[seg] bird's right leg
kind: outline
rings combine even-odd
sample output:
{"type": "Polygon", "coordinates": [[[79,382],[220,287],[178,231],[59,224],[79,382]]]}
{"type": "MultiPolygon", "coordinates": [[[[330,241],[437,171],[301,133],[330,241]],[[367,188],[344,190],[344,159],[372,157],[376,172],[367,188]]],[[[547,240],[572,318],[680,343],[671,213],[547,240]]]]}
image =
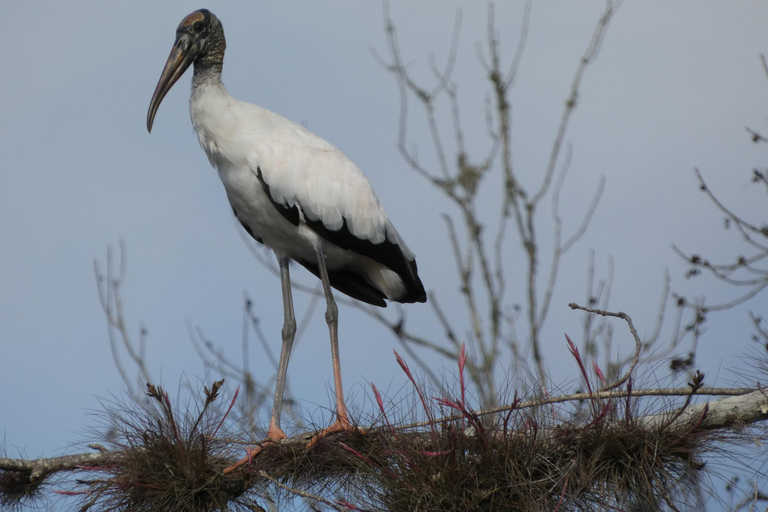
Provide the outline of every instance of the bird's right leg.
{"type": "Polygon", "coordinates": [[[274,403],[269,428],[267,433],[269,438],[273,440],[278,440],[287,438],[280,425],[281,415],[288,363],[297,327],[294,313],[289,268],[289,258],[282,256],[278,256],[282,289],[284,312],[284,322],[282,330],[282,347],[278,370],[274,403]]]}
{"type": "MultiPolygon", "coordinates": [[[[278,370],[274,403],[267,435],[271,441],[279,441],[287,437],[281,427],[280,422],[288,363],[296,331],[296,325],[293,306],[290,280],[289,265],[290,260],[286,257],[278,256],[282,289],[284,312],[284,322],[282,330],[282,347],[278,370]]],[[[254,448],[247,448],[245,457],[232,466],[226,468],[222,471],[226,474],[247,463],[263,449],[260,444],[254,448]]]]}

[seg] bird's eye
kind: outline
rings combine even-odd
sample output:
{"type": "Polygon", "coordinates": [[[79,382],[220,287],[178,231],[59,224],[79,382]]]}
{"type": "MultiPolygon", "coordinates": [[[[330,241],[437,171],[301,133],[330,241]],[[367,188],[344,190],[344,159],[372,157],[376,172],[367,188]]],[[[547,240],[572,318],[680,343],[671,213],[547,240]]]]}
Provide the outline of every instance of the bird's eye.
{"type": "Polygon", "coordinates": [[[199,22],[194,23],[193,28],[194,32],[199,34],[200,33],[204,30],[204,23],[201,21],[197,21],[199,22]]]}

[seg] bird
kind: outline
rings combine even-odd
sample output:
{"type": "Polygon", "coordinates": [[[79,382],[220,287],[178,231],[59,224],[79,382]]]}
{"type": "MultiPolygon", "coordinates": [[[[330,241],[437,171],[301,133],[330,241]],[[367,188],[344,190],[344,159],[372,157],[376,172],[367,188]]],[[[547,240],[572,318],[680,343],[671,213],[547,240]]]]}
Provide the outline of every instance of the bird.
{"type": "Polygon", "coordinates": [[[231,97],[221,80],[226,43],[221,21],[208,9],[200,9],[186,16],[178,26],[173,46],[151,99],[147,115],[147,130],[151,132],[156,113],[164,97],[189,67],[193,66],[192,89],[190,100],[191,119],[200,144],[220,178],[235,216],[246,232],[257,241],[272,249],[278,261],[284,312],[281,355],[279,360],[274,402],[267,434],[268,439],[275,442],[287,438],[281,426],[281,414],[288,363],[296,331],[290,276],[290,260],[301,265],[321,280],[326,303],[325,319],[329,330],[336,400],[336,421],[318,435],[352,428],[343,398],[338,341],[338,309],[331,288],[364,303],[385,308],[387,300],[402,303],[424,303],[428,298],[419,275],[415,257],[387,216],[371,185],[358,166],[333,145],[302,126],[266,109],[231,97]]]}

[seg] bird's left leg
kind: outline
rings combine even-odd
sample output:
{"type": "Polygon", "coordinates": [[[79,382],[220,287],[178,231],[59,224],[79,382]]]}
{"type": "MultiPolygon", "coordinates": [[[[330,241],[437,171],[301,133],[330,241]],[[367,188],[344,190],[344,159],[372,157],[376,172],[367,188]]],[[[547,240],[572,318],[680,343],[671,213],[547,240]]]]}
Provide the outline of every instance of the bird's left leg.
{"type": "Polygon", "coordinates": [[[316,249],[317,261],[327,305],[325,316],[330,334],[331,350],[337,406],[337,419],[332,425],[324,429],[311,440],[307,446],[308,448],[312,446],[322,437],[332,432],[353,429],[348,417],[344,401],[340,365],[338,341],[338,308],[333,297],[322,247],[318,245],[316,249]]]}

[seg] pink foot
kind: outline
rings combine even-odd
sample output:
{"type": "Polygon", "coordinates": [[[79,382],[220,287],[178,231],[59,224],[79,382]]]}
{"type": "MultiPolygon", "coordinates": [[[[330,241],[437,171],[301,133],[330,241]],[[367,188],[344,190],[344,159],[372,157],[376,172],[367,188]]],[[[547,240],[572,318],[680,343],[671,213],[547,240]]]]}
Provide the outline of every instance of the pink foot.
{"type": "Polygon", "coordinates": [[[268,440],[261,443],[254,448],[246,447],[246,456],[235,464],[224,469],[222,473],[227,474],[246,464],[250,464],[251,460],[263,450],[263,445],[280,441],[287,438],[283,430],[272,421],[271,422],[267,434],[268,440]]]}
{"type": "Polygon", "coordinates": [[[329,434],[336,432],[348,430],[354,430],[355,428],[349,421],[346,415],[342,416],[339,416],[337,420],[331,425],[321,431],[310,440],[306,447],[308,449],[312,448],[318,441],[329,434]]]}

